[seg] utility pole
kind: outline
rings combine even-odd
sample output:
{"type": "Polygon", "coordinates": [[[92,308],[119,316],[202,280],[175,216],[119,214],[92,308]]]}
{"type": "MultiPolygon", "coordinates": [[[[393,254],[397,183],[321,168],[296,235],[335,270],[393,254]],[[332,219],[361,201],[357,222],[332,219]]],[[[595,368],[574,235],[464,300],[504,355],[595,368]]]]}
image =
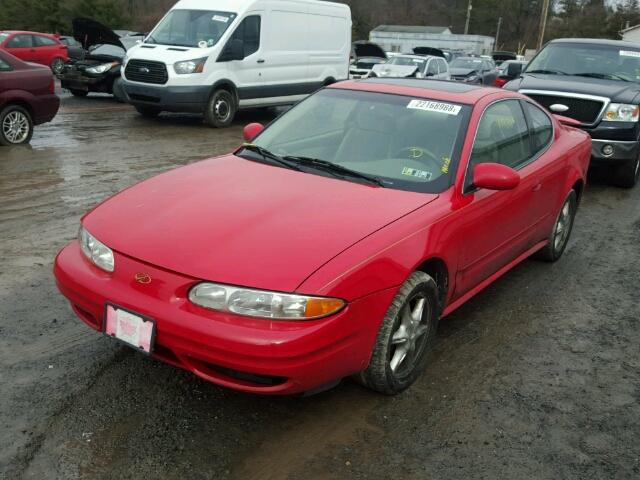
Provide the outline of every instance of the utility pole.
{"type": "Polygon", "coordinates": [[[471,13],[473,7],[472,6],[472,0],[469,0],[467,11],[465,27],[464,32],[465,35],[468,34],[470,21],[471,13]]]}
{"type": "Polygon", "coordinates": [[[542,9],[542,13],[540,23],[540,29],[538,43],[538,50],[541,49],[544,42],[544,39],[549,8],[550,0],[544,0],[542,9]]]}
{"type": "Polygon", "coordinates": [[[499,17],[497,26],[497,30],[495,39],[495,43],[494,48],[496,51],[499,50],[499,38],[501,26],[503,18],[504,17],[499,17]]]}

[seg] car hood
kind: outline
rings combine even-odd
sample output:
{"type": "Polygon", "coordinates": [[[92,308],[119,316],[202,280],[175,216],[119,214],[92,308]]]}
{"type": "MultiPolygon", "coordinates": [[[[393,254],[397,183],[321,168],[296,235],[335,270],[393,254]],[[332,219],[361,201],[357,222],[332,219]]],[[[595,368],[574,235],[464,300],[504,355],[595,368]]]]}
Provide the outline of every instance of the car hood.
{"type": "Polygon", "coordinates": [[[380,77],[408,77],[414,74],[418,70],[418,66],[402,65],[379,64],[373,66],[372,71],[380,77]]]}
{"type": "Polygon", "coordinates": [[[477,70],[470,68],[450,68],[450,74],[454,76],[466,76],[477,70]]]}
{"type": "Polygon", "coordinates": [[[74,36],[74,38],[82,44],[85,49],[88,49],[92,46],[102,44],[107,44],[116,46],[126,50],[124,46],[121,42],[119,36],[109,28],[94,20],[86,18],[77,18],[72,21],[74,36]]]}
{"type": "Polygon", "coordinates": [[[509,89],[514,90],[542,90],[562,92],[569,92],[581,94],[594,95],[610,98],[613,102],[628,103],[634,103],[640,94],[640,85],[633,82],[627,82],[568,75],[528,74],[524,73],[522,77],[514,81],[509,84],[509,89]]]}
{"type": "Polygon", "coordinates": [[[357,42],[353,45],[356,58],[365,57],[387,58],[385,51],[381,47],[376,44],[372,43],[357,43],[357,42]]]}
{"type": "Polygon", "coordinates": [[[436,199],[437,195],[387,189],[270,166],[229,155],[195,163],[160,175],[129,188],[102,203],[82,219],[85,228],[113,250],[151,264],[199,279],[280,291],[294,291],[307,277],[344,250],[403,216],[436,199]]]}

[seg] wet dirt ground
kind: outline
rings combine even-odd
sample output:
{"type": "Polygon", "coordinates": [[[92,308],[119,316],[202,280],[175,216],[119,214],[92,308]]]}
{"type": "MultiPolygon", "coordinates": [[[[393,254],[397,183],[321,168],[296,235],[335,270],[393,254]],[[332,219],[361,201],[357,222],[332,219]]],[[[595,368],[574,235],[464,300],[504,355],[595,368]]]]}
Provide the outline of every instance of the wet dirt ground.
{"type": "Polygon", "coordinates": [[[394,398],[375,395],[346,380],[334,390],[309,398],[263,398],[222,389],[137,353],[95,333],[75,318],[55,286],[51,271],[54,254],[76,234],[81,214],[108,195],[160,172],[232,149],[241,142],[241,125],[249,121],[270,121],[269,114],[246,113],[229,130],[208,130],[197,117],[169,116],[154,120],[142,119],[129,107],[103,97],[76,99],[66,96],[56,121],[38,128],[30,148],[0,148],[0,479],[351,479],[640,479],[640,187],[631,192],[610,187],[596,178],[586,193],[566,256],[554,266],[527,260],[440,324],[437,347],[427,370],[410,390],[394,398]]]}

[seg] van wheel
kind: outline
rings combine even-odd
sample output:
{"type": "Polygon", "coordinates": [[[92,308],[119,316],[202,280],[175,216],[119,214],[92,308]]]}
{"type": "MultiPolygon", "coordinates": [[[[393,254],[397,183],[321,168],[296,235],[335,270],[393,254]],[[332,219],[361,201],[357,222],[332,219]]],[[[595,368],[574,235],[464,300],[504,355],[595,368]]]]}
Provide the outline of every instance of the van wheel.
{"type": "Polygon", "coordinates": [[[388,310],[381,324],[369,365],[366,370],[354,377],[357,382],[375,391],[389,395],[398,394],[413,384],[425,368],[429,353],[432,349],[435,338],[440,309],[438,288],[434,279],[425,273],[419,271],[413,273],[401,287],[388,310]]]}
{"type": "Polygon", "coordinates": [[[140,115],[147,118],[154,118],[158,116],[161,112],[162,111],[158,109],[153,107],[141,106],[135,106],[135,108],[140,115]]]}
{"type": "Polygon", "coordinates": [[[31,140],[33,133],[33,122],[30,113],[24,107],[17,105],[11,105],[0,111],[0,145],[8,146],[26,144],[31,140]]]}
{"type": "Polygon", "coordinates": [[[627,188],[633,188],[637,184],[640,179],[640,156],[634,160],[628,161],[618,167],[614,173],[613,183],[618,187],[627,188]]]}
{"type": "Polygon", "coordinates": [[[223,89],[219,89],[212,94],[209,100],[205,114],[205,121],[209,126],[217,128],[222,128],[230,126],[235,116],[237,109],[234,97],[229,91],[223,89]]]}

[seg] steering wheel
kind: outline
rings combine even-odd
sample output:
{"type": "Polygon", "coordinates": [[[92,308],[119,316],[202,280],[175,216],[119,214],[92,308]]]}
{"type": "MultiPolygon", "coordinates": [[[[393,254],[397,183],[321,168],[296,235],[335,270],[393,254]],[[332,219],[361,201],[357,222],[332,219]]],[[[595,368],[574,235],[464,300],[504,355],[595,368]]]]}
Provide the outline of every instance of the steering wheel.
{"type": "Polygon", "coordinates": [[[434,153],[422,147],[417,147],[406,147],[399,150],[394,154],[393,158],[407,158],[416,161],[423,161],[427,160],[432,163],[435,167],[435,172],[441,169],[443,165],[443,161],[437,157],[434,153]]]}

